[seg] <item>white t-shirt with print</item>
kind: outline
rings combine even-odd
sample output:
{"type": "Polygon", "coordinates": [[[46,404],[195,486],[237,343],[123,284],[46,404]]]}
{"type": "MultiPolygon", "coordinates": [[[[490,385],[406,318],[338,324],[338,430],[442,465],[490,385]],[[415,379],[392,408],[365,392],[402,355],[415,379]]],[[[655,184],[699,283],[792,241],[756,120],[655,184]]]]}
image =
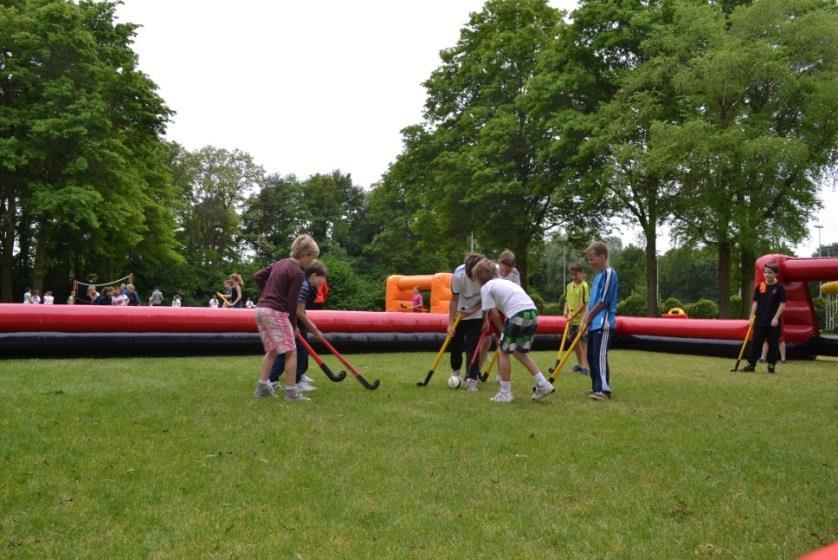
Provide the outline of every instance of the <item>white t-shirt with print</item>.
{"type": "Polygon", "coordinates": [[[507,317],[511,317],[522,311],[536,309],[534,302],[520,286],[508,280],[495,278],[483,285],[481,292],[482,309],[485,311],[496,308],[507,317]]]}
{"type": "MultiPolygon", "coordinates": [[[[459,297],[457,309],[470,308],[479,302],[481,291],[480,284],[468,278],[465,272],[465,265],[461,265],[456,268],[452,278],[451,287],[452,294],[459,297]]],[[[471,315],[463,316],[462,320],[481,319],[484,314],[479,310],[471,315]]]]}

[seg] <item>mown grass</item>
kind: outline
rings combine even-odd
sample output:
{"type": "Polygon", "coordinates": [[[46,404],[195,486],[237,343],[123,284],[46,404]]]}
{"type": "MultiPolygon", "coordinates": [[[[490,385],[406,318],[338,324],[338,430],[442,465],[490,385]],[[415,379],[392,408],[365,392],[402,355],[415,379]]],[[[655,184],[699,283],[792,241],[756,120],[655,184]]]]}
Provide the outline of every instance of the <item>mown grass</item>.
{"type": "MultiPolygon", "coordinates": [[[[778,375],[728,373],[734,360],[625,351],[612,351],[614,401],[589,402],[587,379],[565,372],[557,382],[558,392],[541,403],[529,402],[529,382],[518,365],[512,374],[517,400],[507,406],[489,403],[495,384],[484,385],[476,395],[447,389],[442,365],[428,387],[417,388],[433,358],[432,354],[357,355],[349,357],[368,379],[381,378],[381,388],[368,392],[350,377],[336,385],[314,369],[319,389],[308,404],[252,398],[259,357],[95,360],[0,360],[0,558],[499,558],[793,558],[838,538],[838,362],[829,359],[783,365],[778,375]]],[[[551,363],[552,353],[536,353],[538,363],[551,363]]]]}

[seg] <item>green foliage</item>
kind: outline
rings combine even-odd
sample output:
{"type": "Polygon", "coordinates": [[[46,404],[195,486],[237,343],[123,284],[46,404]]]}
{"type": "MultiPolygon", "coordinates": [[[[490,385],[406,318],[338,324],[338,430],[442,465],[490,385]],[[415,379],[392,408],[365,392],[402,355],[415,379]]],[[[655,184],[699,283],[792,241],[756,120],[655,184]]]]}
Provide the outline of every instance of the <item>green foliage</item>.
{"type": "Polygon", "coordinates": [[[674,297],[670,297],[663,301],[662,307],[664,312],[667,312],[675,308],[683,308],[683,305],[680,300],[674,297]]]}
{"type": "Polygon", "coordinates": [[[750,314],[743,309],[741,296],[737,295],[732,295],[730,298],[731,317],[740,319],[745,318],[750,314]]]}
{"type": "Polygon", "coordinates": [[[690,318],[719,318],[719,307],[714,301],[703,298],[694,303],[687,304],[683,307],[690,318]]]}
{"type": "Polygon", "coordinates": [[[647,312],[646,305],[646,301],[644,296],[637,293],[633,293],[623,300],[618,302],[617,309],[617,314],[624,316],[634,316],[639,317],[646,316],[647,312]]]}
{"type": "Polygon", "coordinates": [[[563,313],[563,304],[557,303],[545,303],[543,310],[543,314],[553,316],[561,316],[563,313]]]}
{"type": "Polygon", "coordinates": [[[531,291],[528,294],[535,304],[539,314],[544,314],[545,306],[545,302],[544,298],[540,293],[531,291]]]}
{"type": "Polygon", "coordinates": [[[826,316],[827,302],[825,298],[818,296],[819,297],[812,297],[813,307],[816,315],[818,328],[822,330],[826,328],[826,316]]]}
{"type": "Polygon", "coordinates": [[[632,244],[624,248],[616,248],[609,253],[609,264],[616,270],[619,279],[618,290],[618,299],[627,299],[633,294],[638,294],[645,299],[646,286],[645,277],[645,254],[643,249],[632,244]]]}
{"type": "Polygon", "coordinates": [[[348,261],[336,256],[327,255],[321,258],[329,272],[328,281],[330,290],[327,305],[328,309],[349,310],[360,310],[381,311],[384,307],[385,277],[380,279],[359,276],[348,261]]]}

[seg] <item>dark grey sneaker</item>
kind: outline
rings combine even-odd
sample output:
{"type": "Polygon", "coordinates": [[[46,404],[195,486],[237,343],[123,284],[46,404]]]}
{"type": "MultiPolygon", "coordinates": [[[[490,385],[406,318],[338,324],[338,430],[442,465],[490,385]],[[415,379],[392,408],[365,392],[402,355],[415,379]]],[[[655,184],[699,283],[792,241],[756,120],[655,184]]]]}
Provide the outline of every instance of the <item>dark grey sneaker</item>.
{"type": "Polygon", "coordinates": [[[775,372],[775,365],[773,364],[769,364],[768,367],[768,373],[770,374],[774,374],[775,372]]]}
{"type": "Polygon", "coordinates": [[[254,397],[260,397],[277,398],[273,388],[270,384],[260,382],[257,385],[257,387],[254,393],[254,397]]]}

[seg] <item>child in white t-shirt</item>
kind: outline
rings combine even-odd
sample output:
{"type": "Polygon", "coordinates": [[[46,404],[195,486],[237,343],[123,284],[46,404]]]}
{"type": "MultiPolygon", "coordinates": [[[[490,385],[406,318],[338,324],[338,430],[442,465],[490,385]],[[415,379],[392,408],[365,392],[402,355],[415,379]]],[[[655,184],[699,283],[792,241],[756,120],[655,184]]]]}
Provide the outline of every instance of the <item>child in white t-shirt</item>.
{"type": "Polygon", "coordinates": [[[491,401],[498,402],[511,402],[513,398],[510,379],[511,366],[508,355],[512,354],[533,375],[536,385],[532,400],[540,400],[555,391],[553,385],[545,378],[529,355],[537,325],[537,312],[535,304],[522,288],[513,282],[498,278],[497,265],[489,259],[483,259],[475,265],[472,271],[473,276],[481,286],[481,299],[483,312],[487,314],[490,322],[502,333],[499,340],[498,370],[500,378],[501,390],[491,401]],[[506,317],[503,321],[501,314],[506,317]]]}

